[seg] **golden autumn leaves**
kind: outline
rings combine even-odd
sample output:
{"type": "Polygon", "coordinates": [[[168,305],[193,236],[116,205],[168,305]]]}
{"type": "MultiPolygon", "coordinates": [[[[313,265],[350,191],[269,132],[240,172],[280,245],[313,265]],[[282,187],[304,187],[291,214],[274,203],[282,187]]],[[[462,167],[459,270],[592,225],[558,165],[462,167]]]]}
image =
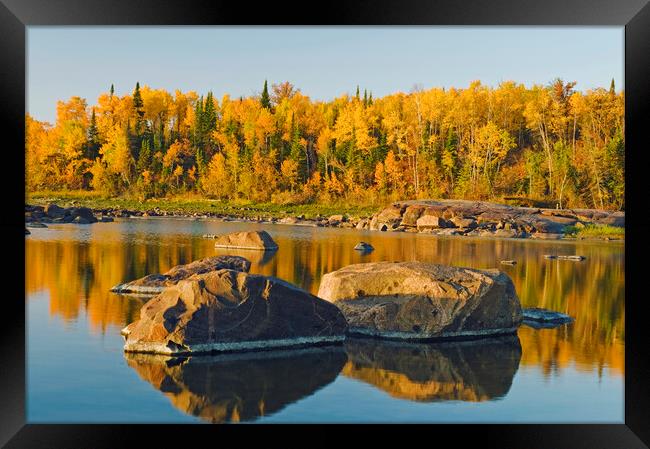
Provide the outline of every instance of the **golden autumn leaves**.
{"type": "Polygon", "coordinates": [[[243,198],[263,202],[365,202],[422,197],[454,197],[489,199],[512,195],[551,199],[566,207],[624,208],[624,109],[623,94],[601,88],[584,92],[574,91],[574,84],[557,80],[546,86],[527,86],[507,81],[494,88],[474,82],[464,89],[416,89],[379,98],[344,95],[329,101],[313,101],[289,83],[273,85],[272,94],[263,100],[255,95],[243,98],[200,96],[194,92],[169,92],[144,86],[137,91],[142,103],[130,95],[101,94],[92,108],[79,96],[57,104],[57,120],[53,126],[27,117],[27,190],[92,189],[111,195],[134,193],[147,197],[192,192],[225,199],[243,198]]]}

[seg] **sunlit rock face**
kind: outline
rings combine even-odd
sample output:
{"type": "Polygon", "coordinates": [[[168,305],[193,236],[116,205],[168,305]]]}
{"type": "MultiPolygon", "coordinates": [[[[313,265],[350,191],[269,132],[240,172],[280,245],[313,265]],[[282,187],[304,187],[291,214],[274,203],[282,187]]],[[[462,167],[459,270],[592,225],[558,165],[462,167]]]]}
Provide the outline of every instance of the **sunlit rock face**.
{"type": "Polygon", "coordinates": [[[186,279],[195,274],[200,274],[220,269],[230,269],[239,271],[248,272],[252,263],[244,257],[232,255],[221,255],[219,256],[209,257],[194,261],[188,264],[180,265],[175,266],[168,271],[162,274],[151,274],[133,281],[114,286],[111,291],[115,293],[126,294],[149,295],[157,295],[165,288],[176,284],[180,281],[186,279]]]}
{"type": "Polygon", "coordinates": [[[273,414],[290,404],[308,396],[334,381],[345,364],[347,358],[341,346],[329,347],[257,352],[253,353],[184,358],[171,358],[158,355],[136,354],[125,354],[127,363],[144,379],[169,398],[173,405],[182,411],[212,423],[242,422],[273,414]]]}
{"type": "Polygon", "coordinates": [[[217,248],[230,248],[269,251],[277,250],[278,246],[269,234],[265,231],[248,231],[246,232],[236,232],[216,237],[215,246],[217,248]]]}
{"type": "Polygon", "coordinates": [[[126,339],[124,350],[128,352],[139,352],[178,355],[230,351],[240,351],[341,342],[344,338],[347,328],[345,318],[336,306],[278,278],[224,269],[193,276],[170,287],[143,305],[140,312],[140,319],[128,325],[122,332],[126,339]]]}
{"type": "Polygon", "coordinates": [[[349,333],[354,334],[399,339],[433,339],[476,338],[499,334],[514,333],[522,321],[521,306],[512,281],[508,275],[498,270],[482,270],[418,262],[377,262],[350,265],[322,276],[318,296],[334,303],[341,309],[349,324],[349,333]]]}
{"type": "Polygon", "coordinates": [[[486,401],[505,396],[510,388],[521,358],[521,346],[517,336],[505,336],[482,340],[458,342],[444,342],[433,344],[388,341],[375,339],[347,339],[344,346],[349,359],[341,373],[345,376],[363,381],[376,387],[397,398],[425,402],[457,400],[475,402],[486,401]]]}

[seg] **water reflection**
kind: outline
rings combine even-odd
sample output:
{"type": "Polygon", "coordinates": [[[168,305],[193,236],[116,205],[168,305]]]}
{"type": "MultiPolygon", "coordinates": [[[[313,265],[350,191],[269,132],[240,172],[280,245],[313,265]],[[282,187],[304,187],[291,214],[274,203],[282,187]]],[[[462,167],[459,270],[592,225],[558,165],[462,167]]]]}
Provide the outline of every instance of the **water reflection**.
{"type": "Polygon", "coordinates": [[[454,400],[476,402],[491,400],[507,395],[521,358],[521,348],[519,340],[516,336],[505,337],[475,341],[439,343],[431,344],[395,342],[367,339],[353,339],[345,341],[345,348],[349,359],[343,370],[343,375],[371,384],[397,398],[426,402],[454,400]]]}
{"type": "Polygon", "coordinates": [[[543,307],[572,315],[576,322],[556,329],[538,330],[522,327],[519,332],[522,349],[521,364],[538,367],[546,375],[561,373],[564,367],[574,365],[579,369],[600,371],[609,367],[614,374],[622,375],[624,370],[625,285],[624,246],[619,243],[596,243],[446,238],[406,233],[383,233],[354,230],[214,222],[152,219],[96,223],[91,226],[53,225],[44,229],[36,229],[26,238],[26,296],[43,291],[48,292],[50,313],[73,323],[81,315],[87,315],[93,333],[114,333],[136,318],[144,300],[111,294],[108,290],[114,285],[153,273],[165,272],[175,265],[218,254],[211,239],[202,239],[202,235],[253,229],[267,229],[279,246],[279,250],[272,253],[255,252],[237,253],[252,260],[251,272],[276,276],[316,293],[323,274],[353,263],[372,261],[401,261],[416,260],[480,268],[498,268],[510,274],[524,307],[543,307]],[[578,254],[587,256],[586,261],[576,262],[544,259],[543,254],[578,254]],[[352,249],[360,240],[370,243],[375,249],[372,253],[362,254],[352,249]],[[499,260],[517,260],[516,266],[499,265],[499,260]]]}
{"type": "Polygon", "coordinates": [[[177,358],[142,354],[125,354],[128,365],[136,371],[140,377],[166,396],[174,406],[184,412],[212,423],[250,421],[275,413],[288,405],[308,396],[334,381],[339,374],[366,382],[397,398],[425,402],[456,400],[474,402],[493,400],[507,395],[521,358],[521,347],[516,335],[473,342],[455,342],[430,344],[395,342],[367,339],[348,339],[343,346],[330,346],[305,349],[177,358]]]}
{"type": "Polygon", "coordinates": [[[260,352],[177,359],[141,354],[125,354],[129,366],[136,370],[140,377],[150,383],[168,397],[174,406],[184,412],[212,423],[249,421],[275,413],[290,404],[312,394],[335,380],[346,362],[346,355],[340,345],[299,350],[260,352]]]}

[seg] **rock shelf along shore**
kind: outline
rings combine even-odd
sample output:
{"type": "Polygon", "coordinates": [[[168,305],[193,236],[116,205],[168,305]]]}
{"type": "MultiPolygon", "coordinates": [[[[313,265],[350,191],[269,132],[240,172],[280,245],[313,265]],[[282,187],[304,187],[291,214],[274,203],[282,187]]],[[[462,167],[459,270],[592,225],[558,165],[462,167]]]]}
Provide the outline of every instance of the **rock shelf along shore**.
{"type": "Polygon", "coordinates": [[[115,218],[175,217],[199,219],[212,219],[224,221],[236,221],[318,227],[334,227],[385,232],[404,232],[481,237],[526,238],[553,240],[565,238],[568,230],[593,225],[603,225],[625,228],[625,212],[590,209],[554,209],[512,206],[480,201],[458,200],[414,200],[396,202],[367,217],[353,217],[342,214],[307,218],[302,215],[279,217],[259,216],[211,213],[186,213],[174,211],[165,211],[158,208],[142,211],[115,208],[93,209],[82,207],[71,207],[65,208],[52,204],[44,206],[36,205],[25,205],[25,221],[31,225],[41,223],[72,223],[87,224],[99,221],[111,221],[115,218]]]}

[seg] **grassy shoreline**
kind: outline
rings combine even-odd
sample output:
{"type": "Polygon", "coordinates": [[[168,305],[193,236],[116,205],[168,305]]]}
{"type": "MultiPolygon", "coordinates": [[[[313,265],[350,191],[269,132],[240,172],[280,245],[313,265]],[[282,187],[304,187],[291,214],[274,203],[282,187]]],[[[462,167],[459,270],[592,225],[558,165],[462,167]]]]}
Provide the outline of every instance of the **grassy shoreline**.
{"type": "Polygon", "coordinates": [[[170,213],[193,214],[213,214],[228,215],[247,218],[252,217],[281,218],[289,216],[303,216],[307,219],[311,219],[339,214],[360,217],[369,217],[385,205],[384,204],[364,205],[336,204],[306,204],[282,205],[271,203],[256,203],[244,200],[234,201],[227,201],[215,200],[199,197],[181,197],[149,199],[144,201],[128,198],[109,198],[90,192],[73,192],[35,192],[26,194],[26,203],[37,205],[44,205],[50,203],[55,203],[62,206],[69,205],[74,201],[74,205],[94,209],[124,209],[132,211],[146,212],[156,209],[170,213]]]}
{"type": "MultiPolygon", "coordinates": [[[[283,205],[271,203],[256,203],[244,200],[234,201],[224,201],[195,196],[149,199],[144,201],[133,198],[108,198],[94,192],[82,191],[57,192],[35,192],[26,194],[26,203],[43,206],[49,203],[55,203],[61,206],[73,206],[87,207],[94,210],[117,209],[140,212],[155,211],[179,215],[218,215],[246,219],[279,219],[287,217],[301,217],[305,219],[316,219],[341,214],[351,217],[368,218],[383,208],[386,204],[357,205],[333,203],[329,204],[305,204],[283,205]]],[[[583,227],[567,226],[563,240],[609,240],[613,241],[625,239],[625,229],[606,225],[595,225],[589,224],[583,227]]]]}

